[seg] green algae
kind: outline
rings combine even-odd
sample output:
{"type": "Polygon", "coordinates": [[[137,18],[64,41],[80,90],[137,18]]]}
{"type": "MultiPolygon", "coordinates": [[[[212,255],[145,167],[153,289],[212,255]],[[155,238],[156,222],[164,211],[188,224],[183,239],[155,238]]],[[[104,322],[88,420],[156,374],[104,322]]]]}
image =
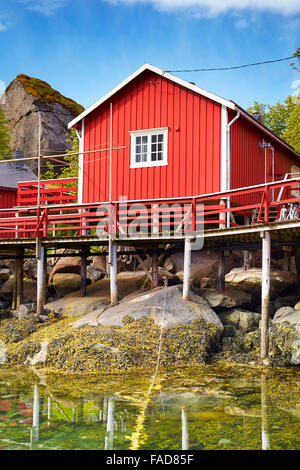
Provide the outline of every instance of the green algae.
{"type": "MultiPolygon", "coordinates": [[[[184,418],[188,434],[185,442],[190,450],[253,450],[262,448],[262,426],[267,434],[270,449],[300,449],[299,395],[300,375],[299,370],[292,368],[267,370],[263,368],[240,366],[229,364],[211,364],[191,368],[183,367],[170,368],[160,373],[159,384],[152,392],[145,414],[144,430],[139,449],[156,449],[177,450],[182,448],[184,418]]],[[[151,378],[151,372],[145,371],[84,376],[75,374],[69,375],[38,370],[13,370],[0,367],[0,448],[15,449],[128,449],[144,402],[151,378]],[[114,435],[107,433],[107,422],[105,416],[105,408],[112,399],[114,403],[114,435]],[[39,404],[39,429],[32,427],[33,392],[38,386],[39,404]]]]}

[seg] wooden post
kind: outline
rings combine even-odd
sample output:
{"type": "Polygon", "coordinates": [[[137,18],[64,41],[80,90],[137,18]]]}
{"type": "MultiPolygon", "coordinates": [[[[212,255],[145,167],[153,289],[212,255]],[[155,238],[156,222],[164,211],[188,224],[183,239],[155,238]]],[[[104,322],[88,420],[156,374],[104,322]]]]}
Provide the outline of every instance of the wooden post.
{"type": "Polygon", "coordinates": [[[13,279],[13,286],[12,305],[12,310],[16,310],[17,302],[17,297],[18,279],[18,264],[17,259],[16,257],[14,262],[13,279]]]}
{"type": "Polygon", "coordinates": [[[222,249],[219,253],[218,275],[217,284],[217,289],[221,291],[224,290],[225,286],[225,254],[223,250],[222,249]]]}
{"type": "Polygon", "coordinates": [[[117,304],[118,302],[117,273],[117,247],[114,243],[113,245],[111,238],[109,241],[109,251],[110,265],[109,263],[110,269],[110,286],[111,300],[111,304],[112,306],[117,304]]]}
{"type": "Polygon", "coordinates": [[[14,310],[18,310],[23,301],[23,289],[24,267],[24,249],[20,248],[16,250],[16,256],[14,266],[14,277],[13,288],[12,309],[14,310]]]}
{"type": "Polygon", "coordinates": [[[19,257],[16,261],[18,266],[17,273],[17,293],[16,306],[16,310],[19,310],[20,305],[23,303],[23,296],[24,276],[24,249],[19,249],[19,257]]]}
{"type": "Polygon", "coordinates": [[[189,300],[190,286],[191,261],[191,241],[190,237],[185,239],[184,252],[184,267],[183,288],[183,299],[185,300],[189,300]]]}
{"type": "Polygon", "coordinates": [[[250,267],[250,259],[249,252],[248,250],[244,250],[243,252],[244,264],[244,270],[248,270],[250,267]]]}
{"type": "Polygon", "coordinates": [[[37,315],[42,315],[44,310],[45,292],[45,249],[41,244],[40,239],[38,239],[37,242],[36,257],[37,255],[37,315]]]}
{"type": "Polygon", "coordinates": [[[268,335],[269,313],[270,289],[270,271],[271,249],[271,238],[269,232],[264,232],[262,240],[262,285],[261,296],[262,294],[261,303],[261,359],[265,359],[268,354],[268,335]]]}
{"type": "Polygon", "coordinates": [[[81,256],[81,276],[80,293],[81,297],[85,297],[86,295],[86,288],[87,270],[87,258],[85,253],[84,252],[81,256]]]}
{"type": "Polygon", "coordinates": [[[157,246],[154,246],[152,250],[152,288],[156,288],[158,285],[158,253],[157,246]]]}

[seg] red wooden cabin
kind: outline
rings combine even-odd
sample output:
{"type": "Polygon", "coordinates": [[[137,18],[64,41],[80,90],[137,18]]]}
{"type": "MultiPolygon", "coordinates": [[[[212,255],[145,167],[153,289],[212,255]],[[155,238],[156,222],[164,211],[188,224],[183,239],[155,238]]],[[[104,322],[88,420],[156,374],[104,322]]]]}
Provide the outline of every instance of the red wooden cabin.
{"type": "MultiPolygon", "coordinates": [[[[125,147],[112,152],[112,200],[117,201],[125,197],[129,200],[139,201],[149,199],[191,197],[284,179],[286,174],[300,171],[300,155],[286,143],[277,137],[255,118],[236,104],[204,90],[192,83],[185,81],[147,63],[135,72],[71,122],[69,126],[81,131],[81,151],[88,152],[80,157],[79,186],[79,203],[110,202],[110,166],[109,151],[90,153],[94,150],[109,149],[111,131],[114,148],[125,147]],[[109,107],[112,106],[112,123],[109,107]]],[[[258,201],[258,194],[232,198],[234,202],[252,203],[258,201]]]]}

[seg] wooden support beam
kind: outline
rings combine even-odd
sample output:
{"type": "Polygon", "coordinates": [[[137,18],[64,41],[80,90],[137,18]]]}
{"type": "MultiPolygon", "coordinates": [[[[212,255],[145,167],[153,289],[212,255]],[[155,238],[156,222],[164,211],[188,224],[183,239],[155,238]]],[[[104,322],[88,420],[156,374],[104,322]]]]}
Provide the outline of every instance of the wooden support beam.
{"type": "Polygon", "coordinates": [[[185,239],[184,250],[184,266],[183,287],[183,299],[185,300],[189,300],[190,288],[190,284],[191,262],[191,241],[190,237],[185,239]]]}
{"type": "Polygon", "coordinates": [[[224,290],[225,286],[225,255],[224,251],[220,251],[219,254],[218,274],[217,285],[217,289],[221,291],[224,290]]]}
{"type": "Polygon", "coordinates": [[[244,250],[243,253],[243,264],[244,270],[248,270],[251,266],[249,252],[249,250],[244,250]]]}
{"type": "Polygon", "coordinates": [[[262,278],[261,301],[261,359],[265,359],[268,354],[268,339],[269,317],[270,288],[270,271],[271,249],[271,239],[270,234],[267,230],[263,235],[262,242],[262,278]]]}
{"type": "Polygon", "coordinates": [[[111,304],[112,306],[117,304],[118,302],[118,296],[117,275],[117,245],[113,244],[110,238],[109,245],[109,256],[110,278],[110,284],[111,304]]]}
{"type": "Polygon", "coordinates": [[[23,289],[24,267],[24,249],[19,247],[16,251],[16,256],[14,266],[14,278],[13,287],[12,310],[18,310],[23,301],[23,289]]]}
{"type": "Polygon", "coordinates": [[[159,266],[158,259],[158,253],[157,246],[154,246],[152,250],[152,288],[156,288],[158,285],[158,270],[159,266]]]}
{"type": "Polygon", "coordinates": [[[45,248],[41,244],[40,238],[37,241],[36,258],[37,256],[37,315],[42,315],[44,310],[45,294],[45,248]]]}
{"type": "Polygon", "coordinates": [[[82,253],[81,258],[81,267],[80,271],[81,277],[80,291],[80,295],[81,297],[85,297],[86,295],[86,290],[87,272],[87,257],[86,255],[82,253]]]}

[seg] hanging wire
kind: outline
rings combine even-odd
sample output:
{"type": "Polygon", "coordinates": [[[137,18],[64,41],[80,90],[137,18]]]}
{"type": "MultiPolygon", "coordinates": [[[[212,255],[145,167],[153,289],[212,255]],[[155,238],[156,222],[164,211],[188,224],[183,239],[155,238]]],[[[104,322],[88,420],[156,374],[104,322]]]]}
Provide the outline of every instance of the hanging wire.
{"type": "Polygon", "coordinates": [[[221,71],[239,69],[249,67],[266,64],[274,63],[288,60],[296,57],[293,55],[288,57],[273,60],[269,60],[265,61],[246,64],[242,65],[226,67],[210,68],[188,69],[166,70],[162,73],[181,72],[195,72],[216,71],[221,71]]]}

